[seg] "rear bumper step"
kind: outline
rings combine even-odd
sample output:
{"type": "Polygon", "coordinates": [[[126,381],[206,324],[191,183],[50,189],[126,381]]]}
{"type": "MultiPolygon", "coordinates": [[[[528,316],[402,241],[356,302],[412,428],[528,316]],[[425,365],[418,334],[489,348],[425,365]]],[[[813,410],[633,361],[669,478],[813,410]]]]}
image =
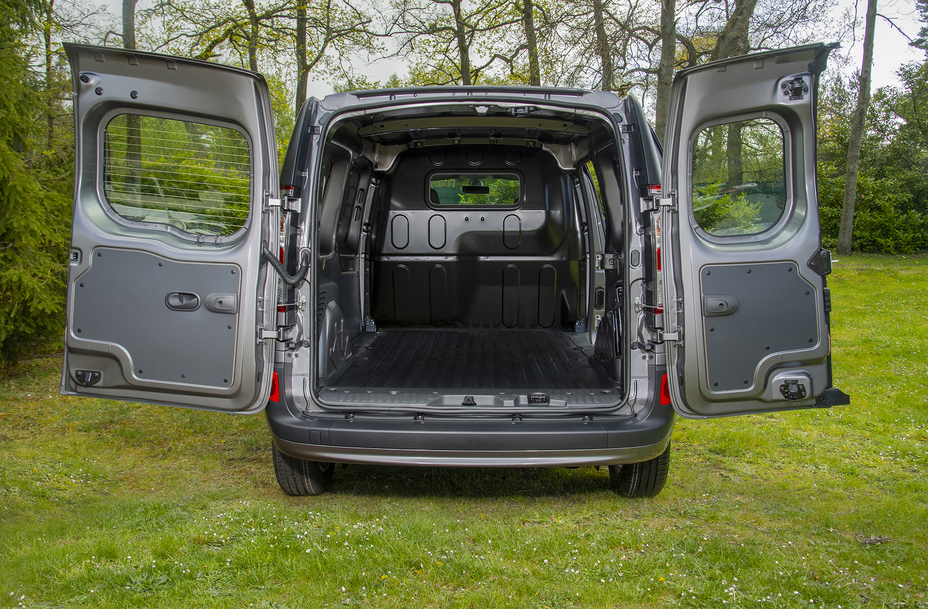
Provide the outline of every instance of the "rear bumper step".
{"type": "Polygon", "coordinates": [[[640,462],[658,456],[668,444],[673,426],[673,410],[669,407],[656,407],[648,417],[629,417],[625,415],[597,415],[584,420],[583,416],[552,418],[495,418],[477,419],[471,418],[356,415],[352,417],[295,415],[282,403],[270,403],[266,412],[275,443],[281,451],[295,457],[313,461],[346,462],[392,465],[519,467],[594,465],[640,462]]]}

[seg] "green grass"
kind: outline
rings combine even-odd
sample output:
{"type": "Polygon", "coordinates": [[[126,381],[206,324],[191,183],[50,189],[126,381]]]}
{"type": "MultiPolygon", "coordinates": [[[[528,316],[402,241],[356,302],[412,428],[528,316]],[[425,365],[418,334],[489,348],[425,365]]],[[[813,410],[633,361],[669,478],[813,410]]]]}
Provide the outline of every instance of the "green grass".
{"type": "Polygon", "coordinates": [[[530,607],[928,607],[928,258],[851,257],[838,260],[830,281],[834,296],[833,331],[835,383],[853,396],[849,407],[707,421],[677,421],[670,480],[662,495],[650,500],[624,500],[611,493],[605,469],[467,470],[352,466],[338,470],[331,492],[318,498],[286,498],[278,491],[270,463],[269,436],[262,417],[239,417],[57,395],[60,358],[26,362],[0,384],[0,606],[61,607],[530,607]]]}

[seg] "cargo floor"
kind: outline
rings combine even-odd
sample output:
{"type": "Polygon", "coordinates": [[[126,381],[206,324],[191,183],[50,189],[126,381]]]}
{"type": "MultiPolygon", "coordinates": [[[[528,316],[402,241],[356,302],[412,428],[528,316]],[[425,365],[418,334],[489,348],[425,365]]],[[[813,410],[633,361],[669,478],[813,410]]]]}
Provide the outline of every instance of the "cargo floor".
{"type": "Polygon", "coordinates": [[[591,364],[588,357],[593,347],[581,347],[574,341],[583,339],[569,333],[543,331],[390,331],[380,333],[359,354],[355,361],[329,387],[404,389],[491,389],[499,391],[516,389],[535,390],[614,390],[616,385],[599,367],[591,364]]]}

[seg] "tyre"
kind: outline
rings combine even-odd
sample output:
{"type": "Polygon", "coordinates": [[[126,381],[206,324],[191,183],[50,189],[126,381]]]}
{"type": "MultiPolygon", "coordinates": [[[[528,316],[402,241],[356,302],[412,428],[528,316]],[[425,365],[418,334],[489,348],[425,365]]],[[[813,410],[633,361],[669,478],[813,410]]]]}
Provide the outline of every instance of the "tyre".
{"type": "Polygon", "coordinates": [[[670,461],[670,443],[667,447],[659,456],[644,462],[621,465],[610,465],[609,470],[612,487],[619,494],[629,498],[640,497],[653,497],[660,493],[664,486],[668,476],[670,461]]]}
{"type": "Polygon", "coordinates": [[[302,460],[282,453],[276,446],[272,444],[272,451],[275,474],[280,487],[286,495],[297,496],[312,496],[324,493],[333,478],[335,464],[302,460]]]}

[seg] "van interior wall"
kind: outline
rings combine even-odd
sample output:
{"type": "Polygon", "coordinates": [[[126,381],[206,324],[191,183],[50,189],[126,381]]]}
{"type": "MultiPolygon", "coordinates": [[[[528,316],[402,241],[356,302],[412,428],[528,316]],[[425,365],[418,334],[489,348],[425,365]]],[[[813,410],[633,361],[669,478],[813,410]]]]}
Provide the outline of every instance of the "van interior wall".
{"type": "Polygon", "coordinates": [[[373,320],[382,328],[537,329],[572,330],[584,312],[581,295],[584,256],[570,180],[547,152],[533,148],[474,146],[410,149],[398,160],[392,173],[383,179],[383,197],[371,221],[371,299],[373,320]],[[452,174],[511,173],[520,177],[521,198],[516,206],[436,205],[430,201],[429,177],[437,173],[452,174]]]}

